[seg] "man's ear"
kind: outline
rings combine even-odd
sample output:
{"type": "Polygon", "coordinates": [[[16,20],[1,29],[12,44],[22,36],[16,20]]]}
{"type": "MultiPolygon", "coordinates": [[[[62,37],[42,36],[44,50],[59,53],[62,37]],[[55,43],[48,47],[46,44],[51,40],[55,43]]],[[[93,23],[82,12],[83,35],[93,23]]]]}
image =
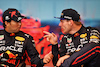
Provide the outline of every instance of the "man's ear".
{"type": "Polygon", "coordinates": [[[73,20],[70,20],[69,25],[73,25],[73,20]]]}
{"type": "Polygon", "coordinates": [[[5,23],[6,27],[8,24],[8,22],[6,20],[5,23]]]}
{"type": "Polygon", "coordinates": [[[8,26],[9,24],[9,22],[5,21],[5,25],[8,26]]]}

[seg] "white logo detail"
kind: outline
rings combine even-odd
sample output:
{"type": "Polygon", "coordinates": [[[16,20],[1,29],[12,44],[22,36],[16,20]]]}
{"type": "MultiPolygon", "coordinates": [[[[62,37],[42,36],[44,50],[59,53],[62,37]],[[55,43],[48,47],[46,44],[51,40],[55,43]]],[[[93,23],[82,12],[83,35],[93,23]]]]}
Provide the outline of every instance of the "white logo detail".
{"type": "Polygon", "coordinates": [[[3,40],[1,41],[0,42],[1,43],[5,44],[5,40],[3,40]]]}
{"type": "Polygon", "coordinates": [[[63,17],[67,19],[72,19],[72,17],[66,16],[63,17]]]}
{"type": "Polygon", "coordinates": [[[78,45],[78,47],[76,48],[71,48],[67,50],[68,53],[81,50],[81,47],[82,49],[83,45],[78,45]]]}
{"type": "Polygon", "coordinates": [[[22,52],[22,49],[24,48],[17,48],[14,46],[6,46],[8,47],[4,46],[1,46],[0,49],[0,51],[12,50],[13,51],[22,52]]]}
{"type": "Polygon", "coordinates": [[[68,38],[68,36],[63,36],[66,38],[68,38]]]}
{"type": "Polygon", "coordinates": [[[90,39],[89,43],[93,42],[98,43],[99,43],[100,40],[98,39],[90,39]]]}
{"type": "Polygon", "coordinates": [[[33,39],[32,42],[35,42],[33,39]]]}
{"type": "Polygon", "coordinates": [[[9,20],[10,19],[8,15],[7,17],[6,15],[5,20],[9,20]]]}
{"type": "Polygon", "coordinates": [[[90,32],[98,32],[96,33],[100,34],[97,30],[93,30],[90,32]]]}
{"type": "Polygon", "coordinates": [[[27,34],[24,35],[27,36],[29,39],[29,35],[27,34]]]}
{"type": "Polygon", "coordinates": [[[18,17],[18,20],[16,21],[20,21],[22,18],[23,17],[18,17]]]}
{"type": "Polygon", "coordinates": [[[86,30],[89,31],[89,29],[86,30]]]}

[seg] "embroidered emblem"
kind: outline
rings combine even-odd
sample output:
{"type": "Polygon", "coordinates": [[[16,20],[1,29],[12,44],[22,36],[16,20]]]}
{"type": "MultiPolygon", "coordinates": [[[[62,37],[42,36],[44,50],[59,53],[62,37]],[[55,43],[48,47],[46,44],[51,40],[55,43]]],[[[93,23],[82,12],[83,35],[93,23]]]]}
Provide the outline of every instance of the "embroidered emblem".
{"type": "Polygon", "coordinates": [[[99,39],[97,36],[93,35],[89,38],[92,39],[99,39]]]}
{"type": "Polygon", "coordinates": [[[0,40],[4,39],[4,35],[0,35],[0,40]]]}
{"type": "Polygon", "coordinates": [[[74,36],[75,37],[79,36],[79,33],[75,33],[74,36]]]}
{"type": "Polygon", "coordinates": [[[67,38],[67,42],[70,43],[72,42],[72,38],[67,38]]]}
{"type": "Polygon", "coordinates": [[[8,50],[4,53],[7,53],[10,59],[11,58],[15,58],[19,55],[17,54],[15,55],[8,50]]]}
{"type": "Polygon", "coordinates": [[[10,36],[15,36],[15,33],[11,33],[10,36]]]}
{"type": "Polygon", "coordinates": [[[87,33],[83,34],[80,35],[81,38],[85,38],[87,35],[87,33]]]}
{"type": "Polygon", "coordinates": [[[24,41],[25,39],[25,38],[17,36],[16,35],[15,39],[20,41],[24,41]]]}

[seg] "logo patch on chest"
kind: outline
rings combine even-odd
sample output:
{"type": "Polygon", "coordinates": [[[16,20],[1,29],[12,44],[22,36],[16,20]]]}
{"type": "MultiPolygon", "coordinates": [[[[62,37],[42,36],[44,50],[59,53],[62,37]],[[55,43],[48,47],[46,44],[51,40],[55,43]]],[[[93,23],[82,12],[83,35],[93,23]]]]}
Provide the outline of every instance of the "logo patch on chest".
{"type": "Polygon", "coordinates": [[[3,40],[4,39],[4,35],[0,35],[0,40],[3,40]]]}
{"type": "Polygon", "coordinates": [[[15,39],[20,41],[24,41],[25,39],[25,38],[17,36],[16,35],[15,39]]]}

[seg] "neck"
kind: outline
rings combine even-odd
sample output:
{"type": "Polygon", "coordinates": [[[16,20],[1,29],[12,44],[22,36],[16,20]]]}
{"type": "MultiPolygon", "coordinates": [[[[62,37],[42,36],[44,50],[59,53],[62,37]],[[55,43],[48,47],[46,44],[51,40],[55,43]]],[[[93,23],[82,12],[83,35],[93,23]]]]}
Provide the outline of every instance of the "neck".
{"type": "Polygon", "coordinates": [[[83,26],[81,25],[75,25],[75,27],[74,25],[72,29],[69,33],[69,34],[73,34],[80,30],[80,28],[83,26]]]}

